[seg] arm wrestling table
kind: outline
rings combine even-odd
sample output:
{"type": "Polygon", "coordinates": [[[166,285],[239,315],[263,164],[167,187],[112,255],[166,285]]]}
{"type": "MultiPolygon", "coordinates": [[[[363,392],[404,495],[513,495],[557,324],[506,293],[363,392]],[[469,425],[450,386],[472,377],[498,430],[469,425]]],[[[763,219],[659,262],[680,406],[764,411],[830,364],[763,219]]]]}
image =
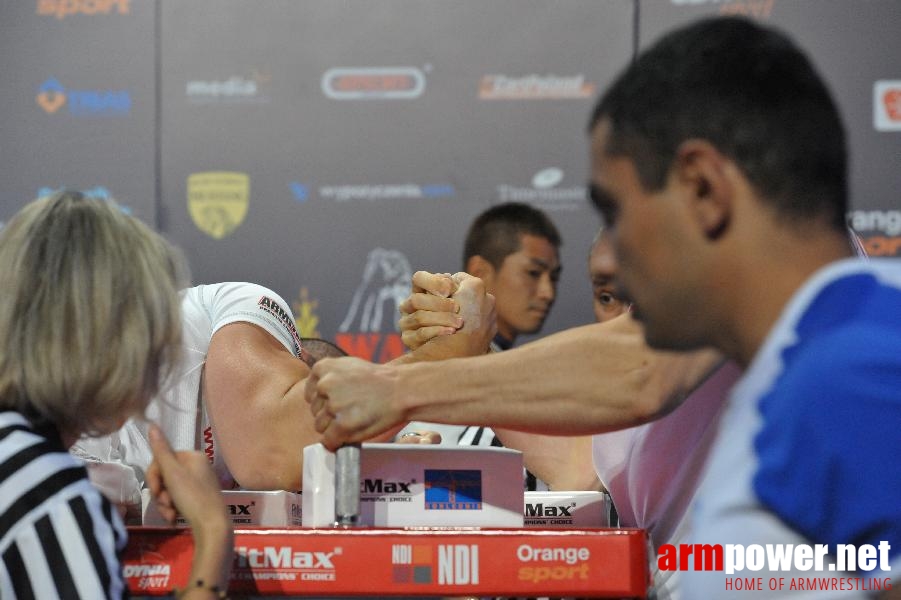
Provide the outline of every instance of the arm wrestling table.
{"type": "MultiPolygon", "coordinates": [[[[438,528],[434,527],[386,528],[357,527],[360,503],[360,446],[342,446],[335,455],[335,528],[236,528],[234,560],[228,589],[231,595],[278,596],[557,596],[645,598],[650,584],[646,535],[643,530],[625,529],[438,528]]],[[[123,572],[133,595],[166,595],[188,583],[194,540],[188,528],[129,527],[129,542],[123,557],[123,572]]]]}
{"type": "MultiPolygon", "coordinates": [[[[646,598],[649,582],[647,539],[643,529],[541,529],[413,528],[399,529],[377,528],[330,529],[253,527],[235,530],[235,555],[229,590],[230,595],[295,596],[567,596],[613,598],[646,598]]],[[[123,569],[132,595],[163,596],[187,584],[194,542],[189,528],[129,527],[129,542],[123,557],[123,569]]]]}

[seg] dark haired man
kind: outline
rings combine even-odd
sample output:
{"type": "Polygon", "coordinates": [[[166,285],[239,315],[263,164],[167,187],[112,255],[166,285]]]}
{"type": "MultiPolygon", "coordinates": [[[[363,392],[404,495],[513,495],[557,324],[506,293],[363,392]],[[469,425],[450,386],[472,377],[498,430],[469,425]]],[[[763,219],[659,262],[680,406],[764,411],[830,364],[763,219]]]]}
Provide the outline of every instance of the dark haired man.
{"type": "Polygon", "coordinates": [[[561,270],[559,259],[560,233],[545,212],[526,204],[510,202],[493,206],[477,216],[469,228],[464,244],[463,271],[482,279],[488,293],[494,295],[498,330],[494,343],[496,351],[510,349],[520,334],[532,334],[540,330],[556,297],[556,288],[561,270]]]}
{"type": "MultiPolygon", "coordinates": [[[[831,555],[840,544],[892,546],[884,551],[882,570],[901,556],[901,488],[880,483],[901,480],[901,395],[901,272],[897,264],[856,261],[846,233],[847,175],[844,129],[834,100],[807,57],[783,34],[742,19],[710,19],[670,33],[641,55],[612,85],[592,115],[592,189],[596,203],[604,214],[620,267],[619,278],[652,347],[683,350],[713,345],[747,370],[729,399],[696,504],[690,541],[706,544],[824,544],[831,555]]],[[[723,574],[699,571],[686,578],[687,597],[723,596],[723,574]]],[[[793,564],[785,571],[756,570],[754,576],[810,575],[793,564]]]]}

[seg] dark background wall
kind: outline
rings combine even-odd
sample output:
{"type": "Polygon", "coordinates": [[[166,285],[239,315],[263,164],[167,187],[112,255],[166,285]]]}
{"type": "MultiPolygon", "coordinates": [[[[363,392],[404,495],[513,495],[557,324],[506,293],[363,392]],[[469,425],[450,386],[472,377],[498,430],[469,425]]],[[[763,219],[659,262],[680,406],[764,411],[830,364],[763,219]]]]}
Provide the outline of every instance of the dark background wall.
{"type": "Polygon", "coordinates": [[[507,200],[524,200],[546,210],[564,233],[563,272],[558,300],[543,334],[591,321],[585,254],[599,222],[584,197],[588,158],[585,125],[594,100],[637,49],[672,27],[709,14],[743,13],[791,31],[810,52],[836,94],[849,128],[852,156],[852,223],[874,254],[901,256],[901,2],[895,0],[245,0],[23,0],[0,3],[0,222],[37,195],[64,186],[112,196],[186,250],[196,283],[248,279],[271,287],[293,305],[303,335],[333,338],[354,354],[382,362],[402,351],[395,327],[397,301],[407,294],[410,274],[416,270],[459,271],[462,237],[471,219],[488,206],[507,200]]]}

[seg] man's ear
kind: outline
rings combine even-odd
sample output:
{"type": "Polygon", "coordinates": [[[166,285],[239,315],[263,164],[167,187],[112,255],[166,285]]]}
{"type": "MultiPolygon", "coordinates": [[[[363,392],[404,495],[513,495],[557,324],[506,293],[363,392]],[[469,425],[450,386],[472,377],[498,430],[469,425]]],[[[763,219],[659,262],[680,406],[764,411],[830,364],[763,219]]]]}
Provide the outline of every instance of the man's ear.
{"type": "Polygon", "coordinates": [[[494,273],[494,266],[486,259],[479,255],[473,255],[467,260],[465,272],[482,279],[487,285],[493,277],[494,273]]]}
{"type": "Polygon", "coordinates": [[[731,181],[728,167],[729,159],[707,140],[691,139],[682,143],[677,150],[675,168],[679,183],[687,190],[690,209],[703,234],[709,239],[717,239],[727,231],[731,222],[735,187],[731,181]]]}

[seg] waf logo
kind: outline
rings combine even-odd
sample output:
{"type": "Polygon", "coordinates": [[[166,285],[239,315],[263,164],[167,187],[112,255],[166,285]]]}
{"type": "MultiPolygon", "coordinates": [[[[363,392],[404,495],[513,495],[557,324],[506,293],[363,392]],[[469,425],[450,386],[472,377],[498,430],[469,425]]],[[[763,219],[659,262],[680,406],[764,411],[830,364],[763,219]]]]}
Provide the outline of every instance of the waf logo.
{"type": "Polygon", "coordinates": [[[881,80],[874,83],[874,128],[879,131],[901,131],[901,80],[881,80]]]}
{"type": "Polygon", "coordinates": [[[424,473],[425,503],[425,510],[482,510],[482,479],[480,470],[452,470],[426,469],[424,473]]]}
{"type": "Polygon", "coordinates": [[[348,354],[375,362],[386,362],[403,354],[404,347],[397,329],[396,317],[399,305],[409,295],[412,272],[408,259],[399,251],[375,248],[368,254],[360,283],[355,291],[350,307],[336,334],[335,342],[348,354]]]}
{"type": "Polygon", "coordinates": [[[36,96],[36,101],[39,107],[49,114],[55,114],[65,106],[69,114],[80,117],[89,116],[122,116],[130,113],[132,103],[129,92],[122,90],[68,90],[56,79],[52,78],[45,81],[40,87],[36,96]]]}
{"type": "Polygon", "coordinates": [[[37,14],[43,16],[53,16],[60,20],[66,17],[78,14],[90,16],[99,15],[108,15],[114,12],[123,15],[130,13],[130,0],[37,0],[37,14]]]}
{"type": "Polygon", "coordinates": [[[324,95],[332,100],[379,100],[412,99],[420,97],[424,93],[426,80],[423,71],[415,67],[383,67],[379,68],[363,67],[344,67],[328,69],[321,78],[321,88],[324,95]]]}
{"type": "Polygon", "coordinates": [[[596,86],[592,83],[587,82],[585,76],[581,74],[568,76],[530,74],[525,76],[511,76],[500,74],[484,75],[480,81],[478,97],[483,100],[542,100],[591,98],[595,94],[596,86]]]}
{"type": "Polygon", "coordinates": [[[215,239],[220,239],[232,233],[243,221],[247,213],[249,203],[250,179],[246,173],[237,172],[215,171],[190,174],[187,181],[187,198],[188,210],[193,222],[202,232],[215,239]]]}

